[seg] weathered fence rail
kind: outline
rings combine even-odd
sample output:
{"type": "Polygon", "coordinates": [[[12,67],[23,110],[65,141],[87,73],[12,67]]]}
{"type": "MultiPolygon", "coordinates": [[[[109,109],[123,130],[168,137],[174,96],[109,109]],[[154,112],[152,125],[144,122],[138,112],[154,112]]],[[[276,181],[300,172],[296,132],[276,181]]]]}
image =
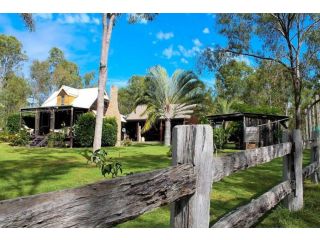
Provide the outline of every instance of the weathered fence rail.
{"type": "Polygon", "coordinates": [[[171,203],[181,197],[195,193],[195,188],[196,178],[192,165],[184,164],[161,170],[103,181],[82,187],[53,192],[10,200],[0,201],[0,227],[109,227],[133,218],[147,211],[165,204],[171,203]]]}
{"type": "Polygon", "coordinates": [[[148,211],[166,204],[171,204],[171,227],[209,227],[210,200],[213,183],[238,171],[269,162],[275,158],[283,157],[283,181],[259,197],[227,214],[217,221],[212,227],[249,227],[257,223],[262,216],[278,204],[281,200],[285,200],[285,206],[291,211],[297,211],[303,207],[303,179],[311,176],[312,180],[317,183],[320,176],[320,140],[319,133],[315,133],[313,139],[311,163],[302,170],[302,139],[300,130],[295,130],[290,134],[284,134],[283,143],[236,153],[222,157],[213,157],[213,135],[211,125],[190,125],[188,126],[176,126],[173,130],[173,166],[165,169],[107,180],[81,187],[9,200],[0,201],[0,227],[110,227],[136,217],[148,211]]]}
{"type": "Polygon", "coordinates": [[[213,225],[212,228],[238,227],[249,227],[257,223],[260,218],[266,213],[274,207],[290,193],[293,192],[291,182],[288,180],[277,185],[256,199],[254,199],[249,203],[245,205],[240,207],[226,215],[213,225]]]}
{"type": "Polygon", "coordinates": [[[214,167],[213,171],[214,171],[213,181],[216,182],[221,180],[222,178],[227,176],[240,170],[242,170],[259,165],[265,163],[269,162],[276,158],[282,157],[290,153],[292,146],[291,142],[284,143],[263,147],[244,151],[232,154],[233,155],[224,156],[215,158],[214,167]]]}

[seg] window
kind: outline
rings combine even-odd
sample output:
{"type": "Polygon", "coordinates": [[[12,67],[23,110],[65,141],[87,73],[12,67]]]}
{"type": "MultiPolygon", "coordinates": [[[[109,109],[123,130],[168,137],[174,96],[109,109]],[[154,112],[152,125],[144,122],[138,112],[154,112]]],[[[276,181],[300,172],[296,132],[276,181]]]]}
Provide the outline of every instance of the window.
{"type": "Polygon", "coordinates": [[[62,95],[61,98],[61,105],[64,105],[65,99],[65,95],[62,95]]]}

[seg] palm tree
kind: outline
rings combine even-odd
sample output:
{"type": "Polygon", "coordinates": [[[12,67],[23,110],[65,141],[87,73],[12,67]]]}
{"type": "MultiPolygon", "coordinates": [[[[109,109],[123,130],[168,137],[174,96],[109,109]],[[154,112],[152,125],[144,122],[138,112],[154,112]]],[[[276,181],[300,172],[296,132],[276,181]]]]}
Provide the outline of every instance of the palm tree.
{"type": "Polygon", "coordinates": [[[148,131],[155,123],[159,119],[165,119],[165,130],[164,145],[170,145],[171,139],[171,121],[175,116],[187,117],[192,114],[197,104],[202,101],[204,85],[192,71],[176,70],[170,78],[167,73],[166,69],[160,66],[155,66],[150,69],[146,79],[146,92],[143,101],[137,102],[146,104],[147,106],[144,114],[148,116],[145,124],[142,130],[144,132],[148,131]]]}

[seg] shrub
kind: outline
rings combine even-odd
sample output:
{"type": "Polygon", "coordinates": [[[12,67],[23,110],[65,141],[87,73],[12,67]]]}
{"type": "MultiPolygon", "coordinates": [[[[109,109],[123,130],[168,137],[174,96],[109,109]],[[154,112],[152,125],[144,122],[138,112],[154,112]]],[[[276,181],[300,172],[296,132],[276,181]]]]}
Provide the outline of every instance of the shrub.
{"type": "Polygon", "coordinates": [[[213,130],[213,134],[214,142],[216,146],[218,149],[222,149],[227,142],[228,136],[228,135],[224,129],[222,128],[214,128],[213,130]]]}
{"type": "Polygon", "coordinates": [[[10,144],[13,146],[25,146],[29,143],[30,139],[30,137],[29,133],[25,130],[20,130],[19,132],[15,134],[10,137],[10,144]]]}
{"type": "Polygon", "coordinates": [[[93,152],[91,156],[88,160],[88,162],[91,162],[95,164],[100,170],[102,175],[105,177],[106,174],[111,174],[113,178],[118,176],[119,172],[122,173],[122,165],[120,162],[112,160],[112,158],[107,158],[107,152],[102,149],[99,149],[94,152],[93,152]]]}
{"type": "Polygon", "coordinates": [[[85,113],[80,116],[75,125],[74,130],[74,136],[75,144],[76,144],[83,147],[88,147],[92,146],[94,137],[95,119],[95,117],[93,113],[85,113]]]}
{"type": "Polygon", "coordinates": [[[108,123],[107,119],[104,119],[103,125],[102,136],[102,146],[115,146],[117,139],[117,127],[109,123],[108,123]]]}
{"type": "Polygon", "coordinates": [[[12,114],[8,116],[6,124],[6,130],[10,133],[12,134],[19,133],[20,127],[20,114],[12,114]]]}
{"type": "Polygon", "coordinates": [[[131,146],[132,144],[132,140],[128,138],[126,138],[122,141],[122,145],[125,146],[131,146]]]}
{"type": "MultiPolygon", "coordinates": [[[[74,129],[75,144],[76,144],[83,147],[91,147],[93,143],[94,138],[95,120],[95,116],[91,113],[86,113],[81,115],[77,121],[75,126],[74,129]]],[[[102,137],[102,146],[113,146],[116,144],[117,138],[117,124],[115,118],[105,118],[103,122],[102,137]]]]}
{"type": "Polygon", "coordinates": [[[65,132],[52,132],[48,134],[48,147],[65,147],[65,142],[66,136],[65,132]]]}
{"type": "Polygon", "coordinates": [[[10,142],[10,140],[12,136],[12,134],[7,133],[9,132],[2,131],[4,132],[0,132],[0,142],[10,142]]]}

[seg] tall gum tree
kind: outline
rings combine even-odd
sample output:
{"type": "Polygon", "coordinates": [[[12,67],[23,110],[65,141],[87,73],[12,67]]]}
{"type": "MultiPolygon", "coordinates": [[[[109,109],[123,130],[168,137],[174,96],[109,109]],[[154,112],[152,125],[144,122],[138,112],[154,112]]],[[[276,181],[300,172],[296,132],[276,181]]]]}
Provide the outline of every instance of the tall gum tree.
{"type": "MultiPolygon", "coordinates": [[[[101,148],[102,129],[104,113],[104,96],[107,79],[108,71],[108,54],[110,46],[112,31],[116,21],[120,14],[116,13],[103,13],[102,16],[102,45],[100,59],[98,86],[97,112],[96,117],[95,131],[93,147],[93,152],[101,148]]],[[[128,22],[132,24],[138,22],[142,19],[149,21],[153,20],[157,14],[136,13],[138,14],[129,14],[128,22]]]]}
{"type": "Polygon", "coordinates": [[[228,39],[227,46],[218,46],[204,50],[199,60],[200,66],[204,66],[212,70],[216,68],[218,64],[231,57],[240,56],[245,56],[253,58],[259,61],[264,60],[276,62],[283,66],[290,76],[293,92],[295,116],[295,128],[300,130],[302,121],[301,112],[301,97],[304,79],[309,79],[316,71],[314,62],[319,62],[320,38],[320,31],[319,27],[320,21],[320,14],[305,14],[285,13],[271,14],[217,14],[217,25],[220,29],[220,33],[228,39]]]}

